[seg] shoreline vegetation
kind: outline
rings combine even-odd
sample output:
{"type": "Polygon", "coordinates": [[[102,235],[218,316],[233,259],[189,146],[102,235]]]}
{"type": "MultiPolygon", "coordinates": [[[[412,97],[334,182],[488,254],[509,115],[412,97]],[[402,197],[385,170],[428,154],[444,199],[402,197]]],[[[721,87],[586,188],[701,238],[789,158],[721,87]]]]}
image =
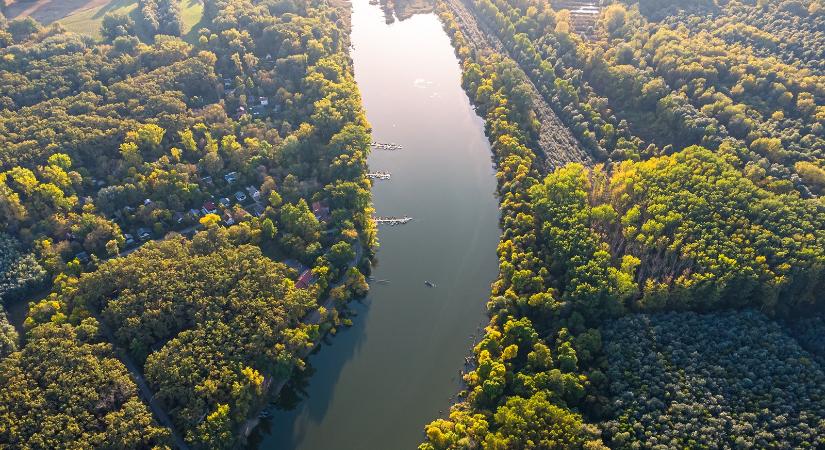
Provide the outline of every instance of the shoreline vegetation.
{"type": "MultiPolygon", "coordinates": [[[[793,159],[821,161],[821,128],[806,124],[808,153],[764,154],[771,137],[739,136],[733,122],[723,123],[708,107],[678,116],[672,130],[704,130],[680,139],[661,131],[656,122],[634,112],[646,106],[630,103],[609,80],[597,80],[598,58],[615,58],[625,45],[656,32],[654,24],[633,36],[639,13],[616,4],[601,12],[590,43],[575,35],[567,14],[537,3],[501,0],[446,0],[436,8],[463,68],[463,85],[484,120],[497,164],[503,233],[499,246],[500,272],[487,307],[491,318],[484,339],[474,347],[474,370],[464,376],[467,386],[447,417],[427,424],[421,450],[483,448],[661,448],[669,446],[814,446],[825,443],[821,427],[825,397],[820,387],[821,367],[784,331],[768,357],[757,339],[741,352],[736,375],[712,379],[720,385],[702,385],[700,376],[714,370],[712,359],[733,343],[729,335],[711,334],[703,346],[677,339],[669,345],[660,375],[628,376],[628,341],[644,371],[659,370],[649,358],[660,353],[646,339],[668,336],[683,322],[721,332],[740,328],[743,338],[778,332],[775,320],[822,313],[825,207],[811,192],[817,184],[806,184],[788,173],[804,167],[793,159]],[[564,158],[564,153],[545,155],[538,134],[536,99],[531,85],[540,92],[539,106],[546,99],[587,150],[593,164],[543,164],[543,158],[564,158]],[[811,402],[794,409],[783,402],[803,389],[811,402]],[[655,328],[625,331],[611,322],[635,324],[650,320],[655,328]],[[672,395],[680,390],[711,397],[698,403],[672,395]],[[771,359],[787,351],[797,356],[782,362],[771,359]],[[804,376],[792,382],[778,381],[801,370],[804,376]],[[685,352],[699,352],[697,364],[685,359],[685,352]],[[501,40],[491,45],[479,28],[501,40]],[[755,176],[754,169],[771,165],[771,170],[755,176]],[[719,419],[710,424],[700,418],[709,414],[719,419]],[[768,388],[754,379],[775,380],[768,388]],[[737,403],[736,395],[758,400],[737,403]],[[707,402],[719,406],[711,413],[706,408],[707,402]],[[758,426],[750,418],[762,413],[758,426]],[[645,139],[632,134],[644,129],[645,139]]],[[[800,149],[798,140],[781,138],[781,147],[800,149]]],[[[657,96],[667,100],[669,79],[661,84],[657,96]]],[[[806,350],[822,349],[815,339],[804,339],[806,350]]],[[[658,114],[669,104],[660,99],[658,114]]],[[[809,78],[821,90],[822,79],[809,78]]],[[[804,90],[792,96],[806,99],[804,90]]]]}
{"type": "MultiPolygon", "coordinates": [[[[485,125],[493,154],[500,207],[499,271],[487,301],[488,324],[461,372],[464,385],[448,415],[426,424],[419,450],[743,448],[825,448],[825,90],[824,0],[557,0],[381,0],[387,22],[434,11],[449,36],[462,69],[461,84],[485,125]]],[[[412,218],[377,218],[371,204],[371,178],[390,177],[367,169],[369,151],[401,148],[372,141],[350,58],[351,4],[343,0],[39,0],[25,4],[27,17],[0,17],[0,442],[11,448],[231,449],[243,446],[265,409],[325,336],[348,324],[347,304],[366,295],[377,244],[377,222],[408,222],[412,218]],[[6,305],[34,297],[20,331],[9,324],[6,305]],[[47,25],[31,19],[34,10],[49,13],[47,25]]]]}
{"type": "Polygon", "coordinates": [[[47,446],[55,449],[76,442],[134,448],[164,447],[231,448],[240,443],[269,399],[269,389],[287,379],[324,335],[347,323],[346,303],[366,294],[370,262],[377,244],[366,163],[371,141],[349,59],[349,5],[345,3],[229,0],[206,0],[197,35],[180,40],[183,30],[177,5],[146,0],[139,3],[141,32],[131,16],[115,14],[103,18],[100,43],[28,20],[2,22],[4,77],[14,73],[18,81],[0,93],[6,123],[26,132],[2,133],[5,149],[0,158],[0,227],[15,240],[3,253],[2,275],[15,283],[27,283],[23,274],[45,272],[52,291],[30,307],[20,344],[3,324],[3,357],[0,366],[0,440],[16,447],[47,446]],[[157,423],[133,380],[151,389],[152,407],[164,411],[180,438],[172,441],[168,429],[157,423]],[[18,259],[11,246],[24,248],[31,255],[18,259]],[[146,24],[157,19],[157,34],[146,32],[146,24]],[[129,368],[116,358],[118,352],[128,355],[129,368]],[[45,70],[49,76],[34,76],[33,66],[45,70]],[[56,55],[44,64],[43,51],[56,55]],[[53,402],[50,391],[62,396],[53,402]]]}

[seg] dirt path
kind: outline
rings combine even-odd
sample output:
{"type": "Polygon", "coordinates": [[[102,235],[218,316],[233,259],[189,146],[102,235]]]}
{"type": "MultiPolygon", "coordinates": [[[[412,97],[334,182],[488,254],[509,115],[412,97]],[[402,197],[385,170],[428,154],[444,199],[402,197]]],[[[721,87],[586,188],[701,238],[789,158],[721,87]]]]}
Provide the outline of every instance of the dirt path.
{"type": "MultiPolygon", "coordinates": [[[[584,149],[571,132],[561,121],[525,72],[525,78],[528,82],[532,100],[533,108],[540,123],[539,140],[540,149],[545,155],[547,169],[551,170],[571,162],[577,162],[587,165],[592,165],[592,159],[589,153],[584,149]]],[[[485,28],[484,24],[478,21],[462,0],[444,0],[447,5],[453,13],[461,31],[466,37],[469,44],[480,52],[492,50],[512,60],[506,48],[493,32],[485,28]]]]}

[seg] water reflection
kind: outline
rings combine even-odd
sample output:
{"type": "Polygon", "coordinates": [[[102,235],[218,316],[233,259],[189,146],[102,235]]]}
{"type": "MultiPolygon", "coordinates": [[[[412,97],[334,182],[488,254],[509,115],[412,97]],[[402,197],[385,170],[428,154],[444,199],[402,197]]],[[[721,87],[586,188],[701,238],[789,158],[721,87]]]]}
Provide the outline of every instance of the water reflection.
{"type": "MultiPolygon", "coordinates": [[[[294,380],[294,390],[286,409],[274,411],[258,447],[262,449],[342,450],[378,450],[415,448],[422,438],[423,426],[446,409],[459,388],[459,374],[478,327],[486,321],[485,304],[497,269],[498,211],[490,152],[482,120],[477,117],[460,85],[460,67],[449,40],[435,14],[419,14],[387,25],[383,9],[364,0],[353,0],[353,55],[356,77],[375,141],[403,144],[402,151],[372,151],[369,160],[371,170],[391,172],[392,179],[374,183],[373,201],[378,216],[412,216],[415,220],[407,225],[380,228],[380,263],[372,273],[376,280],[365,303],[352,306],[358,314],[351,329],[344,329],[309,360],[315,372],[308,379],[294,380]],[[430,281],[438,287],[428,287],[424,281],[430,281]]],[[[393,13],[407,18],[412,6],[392,5],[393,13]]]]}
{"type": "MultiPolygon", "coordinates": [[[[433,12],[435,7],[435,0],[380,0],[380,4],[387,24],[393,23],[396,19],[402,21],[411,17],[416,14],[423,14],[433,12]]],[[[376,0],[371,0],[371,4],[377,3],[376,0]]]]}

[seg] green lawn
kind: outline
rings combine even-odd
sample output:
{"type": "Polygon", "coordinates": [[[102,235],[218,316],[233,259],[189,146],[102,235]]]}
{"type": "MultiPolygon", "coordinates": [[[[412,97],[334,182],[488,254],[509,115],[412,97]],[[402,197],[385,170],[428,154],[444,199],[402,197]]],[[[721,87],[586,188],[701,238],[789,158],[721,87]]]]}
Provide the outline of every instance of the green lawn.
{"type": "Polygon", "coordinates": [[[78,12],[63,18],[58,21],[67,29],[74,32],[88,34],[96,37],[100,37],[99,30],[103,17],[108,13],[114,13],[127,14],[134,10],[137,6],[137,0],[114,0],[101,6],[78,12]]]}
{"type": "Polygon", "coordinates": [[[198,0],[181,0],[181,15],[183,26],[182,34],[187,35],[202,19],[204,7],[202,1],[198,0]]]}
{"type": "MultiPolygon", "coordinates": [[[[58,21],[67,29],[74,32],[88,34],[98,38],[100,37],[99,30],[103,17],[108,13],[130,14],[137,6],[137,0],[113,0],[107,4],[75,13],[63,18],[58,21]]],[[[185,35],[191,31],[201,20],[203,15],[203,3],[199,0],[181,0],[181,13],[183,24],[183,34],[185,35]]]]}

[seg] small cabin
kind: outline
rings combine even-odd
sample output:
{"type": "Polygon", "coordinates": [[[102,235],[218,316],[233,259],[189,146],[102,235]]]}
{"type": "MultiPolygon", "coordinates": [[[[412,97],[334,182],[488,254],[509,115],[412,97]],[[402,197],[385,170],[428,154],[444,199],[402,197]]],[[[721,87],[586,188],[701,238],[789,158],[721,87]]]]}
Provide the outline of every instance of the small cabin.
{"type": "Polygon", "coordinates": [[[314,281],[313,276],[311,269],[307,269],[302,272],[295,284],[296,288],[304,289],[308,288],[313,281],[314,281]]]}
{"type": "Polygon", "coordinates": [[[204,215],[209,214],[213,214],[217,211],[217,207],[213,201],[205,201],[202,207],[202,211],[204,215]]]}

